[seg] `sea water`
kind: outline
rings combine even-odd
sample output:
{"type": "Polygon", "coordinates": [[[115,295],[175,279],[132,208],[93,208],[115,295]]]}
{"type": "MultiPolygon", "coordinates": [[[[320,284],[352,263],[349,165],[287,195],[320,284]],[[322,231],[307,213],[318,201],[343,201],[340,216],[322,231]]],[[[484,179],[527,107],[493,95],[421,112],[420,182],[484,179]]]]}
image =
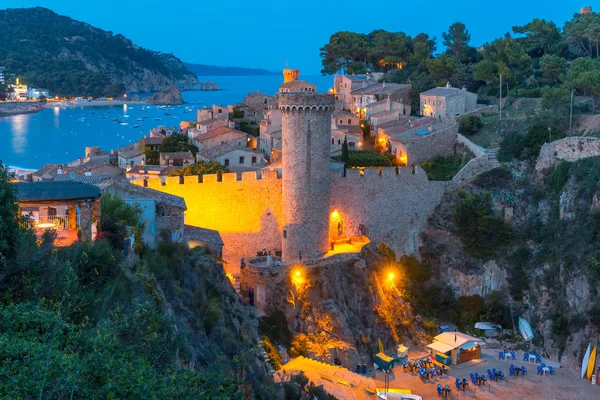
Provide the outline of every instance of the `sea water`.
{"type": "MultiPolygon", "coordinates": [[[[222,77],[198,77],[202,81],[211,80],[221,87],[222,91],[192,91],[182,93],[186,104],[179,106],[160,107],[153,105],[138,105],[80,107],[52,107],[33,114],[26,114],[0,118],[0,161],[6,165],[17,168],[37,169],[47,163],[67,163],[85,155],[85,147],[98,146],[103,150],[115,149],[138,141],[149,133],[150,129],[159,126],[178,127],[181,120],[196,120],[196,109],[214,104],[227,106],[241,103],[246,95],[257,90],[272,96],[282,82],[281,76],[254,76],[250,77],[230,76],[222,77]]],[[[307,76],[301,78],[317,85],[317,91],[326,92],[333,84],[333,77],[307,76]]]]}

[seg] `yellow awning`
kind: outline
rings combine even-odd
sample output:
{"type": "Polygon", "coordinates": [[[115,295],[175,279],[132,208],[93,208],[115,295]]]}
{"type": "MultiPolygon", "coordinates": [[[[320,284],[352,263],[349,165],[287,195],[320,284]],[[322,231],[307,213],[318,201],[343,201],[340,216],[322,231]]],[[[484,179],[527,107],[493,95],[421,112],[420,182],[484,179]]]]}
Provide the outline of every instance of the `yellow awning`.
{"type": "Polygon", "coordinates": [[[436,341],[426,346],[432,349],[441,353],[446,353],[454,349],[459,346],[454,347],[441,342],[436,341]]]}

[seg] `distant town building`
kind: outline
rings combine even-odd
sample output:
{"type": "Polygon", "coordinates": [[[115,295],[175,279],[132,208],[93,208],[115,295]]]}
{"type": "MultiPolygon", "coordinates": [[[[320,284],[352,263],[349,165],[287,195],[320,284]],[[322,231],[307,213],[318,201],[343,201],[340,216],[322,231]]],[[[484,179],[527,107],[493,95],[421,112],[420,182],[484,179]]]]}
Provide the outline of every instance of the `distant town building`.
{"type": "Polygon", "coordinates": [[[199,156],[206,160],[213,160],[228,168],[232,171],[245,171],[257,169],[264,165],[264,156],[260,151],[250,148],[233,145],[229,143],[225,143],[218,146],[207,149],[199,153],[199,156]]]}
{"type": "Polygon", "coordinates": [[[128,170],[127,169],[126,176],[127,180],[142,179],[159,178],[163,180],[167,177],[171,175],[179,167],[172,166],[146,165],[135,165],[128,170]]]}
{"type": "Polygon", "coordinates": [[[161,137],[145,137],[141,140],[140,144],[140,148],[141,147],[143,151],[159,151],[162,144],[163,138],[161,137]]]}
{"type": "Polygon", "coordinates": [[[9,98],[13,100],[19,101],[23,101],[27,100],[28,96],[28,89],[27,85],[24,85],[19,83],[19,79],[17,77],[16,84],[14,84],[10,85],[13,91],[10,93],[9,98]]]}
{"type": "Polygon", "coordinates": [[[30,99],[38,99],[41,97],[47,97],[45,98],[51,97],[48,89],[43,89],[33,88],[29,87],[27,90],[27,97],[30,99]]]}
{"type": "Polygon", "coordinates": [[[274,162],[277,157],[274,157],[274,151],[277,150],[277,154],[281,154],[282,142],[282,131],[280,125],[279,129],[273,130],[269,130],[265,132],[261,132],[260,139],[260,145],[259,149],[263,154],[266,159],[270,162],[274,162]]]}
{"type": "MultiPolygon", "coordinates": [[[[225,127],[219,127],[205,133],[190,138],[192,143],[198,147],[199,151],[206,150],[219,145],[227,143],[241,147],[246,147],[256,139],[245,132],[225,127]]],[[[192,131],[191,129],[188,133],[189,136],[192,131]]],[[[255,147],[254,145],[249,147],[255,147]]]]}
{"type": "Polygon", "coordinates": [[[218,231],[189,225],[185,225],[184,230],[184,236],[190,248],[194,248],[200,246],[205,246],[214,254],[219,257],[223,257],[223,249],[224,243],[218,231]]]}
{"type": "Polygon", "coordinates": [[[445,87],[439,87],[420,93],[420,112],[422,116],[429,116],[441,119],[455,118],[477,108],[477,94],[473,93],[467,92],[465,88],[461,89],[455,88],[448,83],[445,87]]]}
{"type": "Polygon", "coordinates": [[[351,113],[347,111],[336,109],[332,114],[331,118],[332,124],[332,129],[336,129],[338,126],[345,125],[355,125],[360,126],[360,121],[357,115],[351,113]]]}
{"type": "Polygon", "coordinates": [[[431,120],[428,125],[417,126],[400,133],[393,134],[389,139],[389,148],[391,152],[401,164],[408,165],[418,165],[438,155],[447,155],[453,151],[458,136],[457,124],[450,124],[436,123],[431,120]]]}
{"type": "Polygon", "coordinates": [[[1,66],[0,67],[0,84],[4,85],[5,83],[5,67],[1,66]]]}
{"type": "Polygon", "coordinates": [[[349,111],[353,111],[352,104],[353,106],[353,99],[351,93],[354,90],[376,84],[378,79],[379,79],[384,75],[381,73],[371,73],[373,74],[350,75],[335,75],[334,80],[334,86],[332,91],[336,99],[336,108],[349,111]]]}
{"type": "Polygon", "coordinates": [[[340,154],[344,140],[347,140],[349,150],[358,150],[361,142],[361,135],[353,133],[347,133],[347,131],[338,129],[332,129],[331,142],[331,154],[334,155],[340,154]]]}
{"type": "Polygon", "coordinates": [[[243,103],[255,109],[260,110],[271,110],[277,108],[277,99],[275,96],[271,96],[267,95],[264,92],[259,94],[258,90],[254,93],[250,93],[244,97],[243,103]]]}
{"type": "Polygon", "coordinates": [[[118,167],[123,169],[127,169],[132,167],[135,165],[141,165],[145,164],[145,153],[142,149],[138,147],[121,152],[119,152],[118,157],[118,167]]]}
{"type": "Polygon", "coordinates": [[[403,109],[402,114],[410,115],[410,102],[412,85],[381,82],[368,87],[367,82],[363,82],[364,87],[355,89],[351,92],[352,100],[352,107],[351,111],[358,116],[362,120],[367,118],[367,106],[373,103],[388,99],[394,102],[401,103],[403,109]]]}
{"type": "Polygon", "coordinates": [[[212,119],[227,119],[229,116],[229,110],[225,107],[216,105],[212,105],[211,108],[202,108],[197,110],[197,122],[200,123],[200,122],[212,119]]]}
{"type": "Polygon", "coordinates": [[[93,183],[99,180],[114,178],[122,175],[123,171],[119,168],[110,164],[104,163],[87,163],[81,165],[71,166],[64,164],[46,164],[36,171],[32,173],[32,182],[67,180],[72,180],[87,183],[93,183]]]}
{"type": "Polygon", "coordinates": [[[280,93],[309,92],[316,92],[316,85],[305,81],[299,80],[294,80],[280,85],[279,90],[280,93]]]}
{"type": "Polygon", "coordinates": [[[171,166],[180,167],[195,163],[194,155],[188,151],[186,152],[166,152],[160,153],[160,166],[171,166]]]}

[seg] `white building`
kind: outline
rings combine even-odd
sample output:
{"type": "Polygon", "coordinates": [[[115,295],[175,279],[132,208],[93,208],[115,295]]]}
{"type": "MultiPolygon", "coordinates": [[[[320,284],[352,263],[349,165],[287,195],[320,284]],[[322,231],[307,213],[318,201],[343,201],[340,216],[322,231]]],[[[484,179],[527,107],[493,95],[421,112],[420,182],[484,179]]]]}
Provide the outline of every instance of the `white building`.
{"type": "Polygon", "coordinates": [[[226,143],[206,150],[198,154],[200,158],[207,160],[213,160],[235,172],[240,171],[256,170],[264,166],[265,162],[263,154],[259,151],[251,148],[237,146],[226,143]]]}
{"type": "Polygon", "coordinates": [[[143,150],[139,148],[135,148],[121,152],[119,152],[118,157],[118,167],[124,169],[128,169],[136,165],[141,165],[145,164],[145,154],[143,150]]]}
{"type": "Polygon", "coordinates": [[[27,89],[27,97],[30,99],[38,99],[43,96],[44,97],[49,98],[47,97],[51,97],[48,90],[47,89],[43,89],[31,88],[31,87],[27,89]]]}

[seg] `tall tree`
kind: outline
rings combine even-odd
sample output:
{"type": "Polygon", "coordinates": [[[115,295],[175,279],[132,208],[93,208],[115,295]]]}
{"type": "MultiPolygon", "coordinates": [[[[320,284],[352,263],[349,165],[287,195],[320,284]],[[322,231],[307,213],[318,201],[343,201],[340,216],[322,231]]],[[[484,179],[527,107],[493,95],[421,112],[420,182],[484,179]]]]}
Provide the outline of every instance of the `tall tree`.
{"type": "Polygon", "coordinates": [[[447,33],[442,33],[443,41],[443,45],[446,46],[446,54],[455,58],[460,62],[469,62],[473,61],[472,51],[468,43],[470,42],[471,36],[463,22],[456,22],[450,26],[447,33]]]}
{"type": "Polygon", "coordinates": [[[560,80],[564,73],[565,59],[554,55],[549,54],[545,54],[540,60],[540,68],[542,72],[543,78],[547,81],[551,83],[556,83],[560,80]]]}
{"type": "Polygon", "coordinates": [[[7,167],[0,162],[0,271],[7,261],[15,255],[17,238],[20,232],[19,226],[18,207],[16,193],[16,186],[11,183],[11,176],[8,171],[7,167]]]}
{"type": "Polygon", "coordinates": [[[522,83],[524,79],[532,74],[531,57],[527,54],[519,43],[509,36],[496,40],[490,44],[486,44],[482,50],[483,60],[476,64],[473,70],[475,78],[497,84],[499,74],[503,74],[503,82],[513,85],[522,83]]]}
{"type": "Polygon", "coordinates": [[[562,38],[559,29],[554,22],[536,18],[527,24],[522,26],[513,26],[512,30],[516,34],[521,34],[526,36],[517,40],[521,42],[526,52],[532,57],[538,58],[546,54],[553,54],[561,56],[565,56],[568,50],[566,44],[562,38]]]}
{"type": "Polygon", "coordinates": [[[438,85],[444,85],[457,71],[459,66],[459,62],[454,58],[443,54],[441,56],[427,60],[427,67],[428,71],[432,77],[438,81],[438,85]]]}
{"type": "Polygon", "coordinates": [[[368,62],[368,51],[370,44],[367,35],[350,32],[337,32],[331,36],[329,42],[324,47],[320,49],[320,55],[322,59],[322,74],[334,74],[341,71],[343,73],[353,73],[361,69],[365,70],[368,62]]]}
{"type": "Polygon", "coordinates": [[[593,47],[594,43],[589,40],[589,35],[588,35],[590,27],[596,24],[600,23],[600,16],[595,13],[586,13],[584,14],[575,14],[572,20],[566,22],[563,31],[564,31],[564,35],[567,41],[572,47],[573,51],[578,55],[592,57],[593,55],[593,47]]]}

